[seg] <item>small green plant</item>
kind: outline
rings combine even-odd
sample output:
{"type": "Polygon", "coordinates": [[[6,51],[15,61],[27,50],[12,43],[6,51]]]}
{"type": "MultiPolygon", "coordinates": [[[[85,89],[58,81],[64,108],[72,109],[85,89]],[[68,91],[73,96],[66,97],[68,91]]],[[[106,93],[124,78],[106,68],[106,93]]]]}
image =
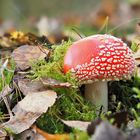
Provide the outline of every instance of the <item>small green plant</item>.
{"type": "MultiPolygon", "coordinates": [[[[140,113],[133,108],[132,109],[132,113],[133,113],[135,118],[134,123],[135,123],[135,127],[140,128],[140,113]]],[[[133,90],[133,91],[137,93],[138,94],[134,97],[140,99],[140,89],[134,87],[133,90]]],[[[140,103],[137,103],[137,110],[140,110],[140,103]]]]}
{"type": "Polygon", "coordinates": [[[131,47],[131,48],[133,52],[137,52],[138,48],[138,44],[136,42],[132,42],[131,47]]]}
{"type": "Polygon", "coordinates": [[[109,83],[109,92],[110,96],[109,98],[111,106],[110,104],[109,109],[109,110],[113,112],[117,112],[124,111],[124,110],[128,112],[130,119],[132,116],[131,112],[131,108],[132,108],[136,109],[136,105],[138,101],[139,100],[135,98],[136,93],[132,90],[133,87],[137,87],[139,84],[139,80],[135,77],[130,80],[126,81],[114,81],[109,83]]]}
{"type": "Polygon", "coordinates": [[[9,60],[11,61],[9,62],[11,66],[11,68],[12,70],[7,69],[7,66],[2,66],[5,65],[1,63],[0,68],[0,92],[4,87],[5,85],[10,83],[13,75],[14,71],[15,64],[14,64],[13,60],[9,60]]]}

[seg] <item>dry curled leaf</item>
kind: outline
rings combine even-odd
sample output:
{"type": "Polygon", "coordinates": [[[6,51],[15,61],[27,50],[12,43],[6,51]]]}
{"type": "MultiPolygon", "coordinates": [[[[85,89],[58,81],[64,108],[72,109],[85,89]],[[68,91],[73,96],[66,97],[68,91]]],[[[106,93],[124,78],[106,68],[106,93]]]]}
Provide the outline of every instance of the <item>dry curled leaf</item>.
{"type": "Polygon", "coordinates": [[[71,84],[68,82],[63,82],[50,78],[41,78],[42,83],[46,86],[49,87],[56,87],[54,88],[67,87],[65,88],[71,87],[71,84]]]}
{"type": "Polygon", "coordinates": [[[56,92],[49,90],[48,91],[44,91],[40,92],[30,93],[13,108],[13,111],[15,115],[7,122],[1,125],[6,129],[7,129],[16,134],[18,134],[29,128],[36,120],[39,117],[48,110],[48,107],[51,107],[55,102],[57,97],[56,92]]]}
{"type": "Polygon", "coordinates": [[[18,113],[18,112],[20,109],[28,112],[39,113],[45,113],[48,108],[49,107],[53,105],[57,96],[56,97],[56,92],[55,92],[51,90],[49,90],[45,91],[37,92],[33,93],[29,93],[24,99],[19,102],[18,103],[14,109],[13,108],[14,113],[18,113]]]}
{"type": "Polygon", "coordinates": [[[69,121],[61,120],[64,124],[70,127],[71,127],[84,131],[86,131],[88,126],[91,122],[77,121],[69,121]]]}
{"type": "Polygon", "coordinates": [[[35,92],[42,91],[46,89],[40,80],[33,81],[29,79],[25,78],[27,79],[23,78],[25,79],[18,79],[18,86],[21,92],[25,95],[26,95],[31,92],[35,92]]]}
{"type": "Polygon", "coordinates": [[[13,51],[12,56],[16,64],[16,66],[22,70],[26,70],[26,69],[30,68],[31,64],[31,61],[36,61],[34,60],[42,59],[48,56],[49,54],[49,50],[46,49],[41,47],[42,46],[34,46],[28,45],[24,45],[18,48],[13,51]]]}

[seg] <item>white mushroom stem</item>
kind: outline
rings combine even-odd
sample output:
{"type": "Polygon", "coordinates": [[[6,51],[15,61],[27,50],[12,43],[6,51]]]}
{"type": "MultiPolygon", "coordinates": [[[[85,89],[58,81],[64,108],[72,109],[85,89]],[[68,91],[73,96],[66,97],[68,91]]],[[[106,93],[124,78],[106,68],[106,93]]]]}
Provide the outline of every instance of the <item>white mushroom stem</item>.
{"type": "Polygon", "coordinates": [[[95,82],[91,84],[86,84],[85,87],[85,98],[87,99],[97,106],[97,107],[102,106],[103,106],[103,112],[107,112],[108,110],[108,88],[107,81],[97,81],[99,82],[95,82]]]}

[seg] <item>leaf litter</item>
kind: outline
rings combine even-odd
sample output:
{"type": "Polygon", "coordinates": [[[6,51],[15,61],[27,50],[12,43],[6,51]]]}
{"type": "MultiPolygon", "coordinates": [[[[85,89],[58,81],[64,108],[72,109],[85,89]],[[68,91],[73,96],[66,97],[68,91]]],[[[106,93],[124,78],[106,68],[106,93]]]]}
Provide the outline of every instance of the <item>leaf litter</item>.
{"type": "MultiPolygon", "coordinates": [[[[63,81],[56,80],[55,78],[46,77],[42,77],[37,80],[32,80],[28,78],[26,74],[24,76],[14,75],[17,79],[17,83],[20,90],[23,94],[25,96],[22,100],[18,102],[12,110],[13,114],[13,118],[12,116],[9,121],[6,122],[1,124],[2,128],[3,128],[8,132],[14,133],[15,134],[19,134],[24,131],[30,128],[35,121],[43,114],[48,111],[48,108],[54,105],[56,101],[57,96],[58,96],[54,90],[56,88],[70,88],[72,87],[71,83],[63,81]]],[[[32,63],[31,62],[41,59],[45,59],[45,57],[50,57],[50,50],[47,49],[41,46],[41,50],[37,44],[36,46],[34,41],[39,38],[35,37],[30,43],[29,36],[28,34],[25,38],[25,34],[21,34],[21,38],[17,37],[15,32],[15,34],[11,34],[11,39],[15,41],[20,47],[19,47],[13,51],[12,56],[15,62],[19,72],[29,72],[28,69],[32,67],[32,63]],[[21,71],[19,71],[20,68],[21,71]],[[20,42],[19,44],[17,43],[20,42]]],[[[113,139],[114,137],[118,139],[119,140],[125,140],[125,138],[123,134],[117,129],[113,126],[105,122],[100,122],[102,123],[97,124],[94,135],[92,137],[93,139],[102,140],[102,139],[106,140],[113,139]]],[[[89,127],[90,122],[86,122],[77,120],[61,120],[65,125],[84,131],[82,130],[87,131],[88,125],[89,127]]],[[[138,50],[138,55],[136,54],[135,53],[136,59],[139,59],[139,52],[138,50]]],[[[44,133],[44,131],[39,129],[36,130],[39,130],[44,133]]],[[[47,133],[48,132],[45,132],[45,137],[47,133]]]]}
{"type": "Polygon", "coordinates": [[[3,128],[10,130],[11,130],[12,133],[18,134],[29,128],[36,120],[38,118],[44,113],[48,110],[48,108],[52,106],[55,103],[57,96],[55,92],[51,90],[47,90],[49,91],[44,91],[40,92],[30,93],[24,98],[19,102],[18,103],[13,109],[14,116],[7,122],[3,124],[2,123],[3,128]]]}
{"type": "Polygon", "coordinates": [[[58,80],[51,78],[42,78],[40,79],[43,84],[44,85],[48,87],[61,88],[61,87],[70,88],[72,85],[68,82],[62,82],[58,80]]]}
{"type": "Polygon", "coordinates": [[[34,46],[28,45],[25,45],[21,46],[13,51],[12,56],[16,64],[16,66],[22,70],[25,70],[31,67],[31,63],[32,61],[36,61],[36,60],[45,58],[47,54],[48,55],[49,54],[49,50],[45,49],[44,48],[45,53],[41,51],[40,47],[41,48],[43,47],[39,46],[34,46]]]}
{"type": "Polygon", "coordinates": [[[47,88],[44,88],[46,87],[42,84],[41,80],[35,80],[33,81],[27,78],[21,78],[20,80],[20,78],[17,80],[18,86],[20,90],[23,94],[24,95],[26,96],[28,93],[33,92],[37,92],[45,90],[47,90],[47,88]]]}
{"type": "Polygon", "coordinates": [[[70,127],[72,127],[76,129],[78,129],[82,131],[86,131],[88,127],[88,125],[92,122],[77,121],[79,120],[75,121],[70,120],[72,121],[61,120],[63,123],[70,127]]]}

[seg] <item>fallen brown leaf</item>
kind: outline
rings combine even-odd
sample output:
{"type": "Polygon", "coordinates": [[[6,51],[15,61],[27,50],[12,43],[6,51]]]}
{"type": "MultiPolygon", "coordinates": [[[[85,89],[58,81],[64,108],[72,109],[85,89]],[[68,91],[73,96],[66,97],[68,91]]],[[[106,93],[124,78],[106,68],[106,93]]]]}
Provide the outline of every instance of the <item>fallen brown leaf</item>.
{"type": "Polygon", "coordinates": [[[30,68],[31,64],[31,61],[34,61],[38,59],[42,59],[48,56],[49,54],[49,50],[46,49],[41,47],[42,46],[34,46],[28,45],[24,45],[18,48],[13,51],[12,56],[16,64],[16,66],[22,70],[26,70],[26,69],[30,68]]]}
{"type": "Polygon", "coordinates": [[[88,126],[91,122],[77,121],[69,121],[61,120],[64,124],[70,127],[71,127],[84,131],[86,131],[88,126]]]}
{"type": "Polygon", "coordinates": [[[21,92],[25,95],[26,95],[31,92],[35,92],[42,91],[46,89],[45,87],[40,80],[33,81],[29,79],[25,78],[23,79],[18,79],[18,86],[21,92]]]}
{"type": "Polygon", "coordinates": [[[50,107],[55,103],[57,96],[56,92],[55,92],[51,90],[47,90],[49,91],[44,91],[40,92],[30,93],[14,107],[12,111],[13,111],[15,115],[7,122],[3,124],[2,123],[3,128],[7,129],[16,134],[18,134],[29,128],[36,120],[39,117],[48,110],[48,107],[50,107]]]}
{"type": "Polygon", "coordinates": [[[67,87],[65,88],[71,87],[71,84],[68,82],[63,82],[50,78],[41,78],[41,80],[44,85],[44,86],[51,87],[59,88],[62,87],[67,87]]]}

